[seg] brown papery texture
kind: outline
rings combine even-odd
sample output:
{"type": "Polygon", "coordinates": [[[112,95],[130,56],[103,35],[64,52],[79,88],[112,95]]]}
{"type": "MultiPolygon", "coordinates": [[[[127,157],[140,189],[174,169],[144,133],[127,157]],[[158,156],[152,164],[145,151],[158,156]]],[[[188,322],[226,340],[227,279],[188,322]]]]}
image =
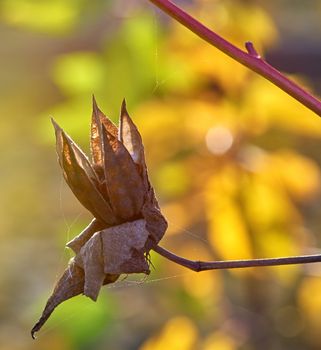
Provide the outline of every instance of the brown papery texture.
{"type": "Polygon", "coordinates": [[[141,135],[128,114],[125,102],[121,105],[120,130],[101,112],[94,98],[93,101],[90,144],[92,163],[70,137],[53,121],[56,137],[56,146],[59,163],[63,171],[65,180],[77,198],[94,216],[93,221],[77,236],[67,244],[76,254],[58,282],[46,305],[41,317],[31,331],[32,337],[39,331],[56,307],[64,301],[82,293],[95,301],[102,285],[115,282],[121,274],[138,273],[149,274],[149,263],[146,257],[151,249],[157,245],[167,229],[167,222],[161,212],[153,189],[149,181],[141,135]]]}

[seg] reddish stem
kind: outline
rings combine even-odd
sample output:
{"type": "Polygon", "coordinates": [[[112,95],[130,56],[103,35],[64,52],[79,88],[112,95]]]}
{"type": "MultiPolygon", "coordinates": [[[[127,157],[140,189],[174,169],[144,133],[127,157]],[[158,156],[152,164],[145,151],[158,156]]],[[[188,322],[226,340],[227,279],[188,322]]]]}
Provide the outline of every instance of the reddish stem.
{"type": "Polygon", "coordinates": [[[246,46],[248,52],[243,51],[230,43],[192,17],[170,1],[166,0],[148,0],[152,3],[200,37],[240,63],[254,71],[267,79],[287,93],[321,117],[321,101],[302,88],[293,81],[284,76],[283,74],[270,65],[264,60],[260,56],[256,51],[252,43],[247,43],[246,46]]]}

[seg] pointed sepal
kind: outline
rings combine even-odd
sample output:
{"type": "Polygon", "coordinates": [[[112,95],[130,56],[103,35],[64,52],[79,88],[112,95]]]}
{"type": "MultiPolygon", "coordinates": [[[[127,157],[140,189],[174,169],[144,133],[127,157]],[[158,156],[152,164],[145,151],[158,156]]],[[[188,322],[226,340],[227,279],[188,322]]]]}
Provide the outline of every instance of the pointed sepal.
{"type": "Polygon", "coordinates": [[[139,171],[143,179],[143,183],[145,188],[145,192],[149,190],[150,186],[148,178],[147,168],[145,159],[144,148],[141,135],[140,134],[137,127],[129,115],[126,107],[126,103],[125,98],[122,103],[121,110],[119,125],[119,132],[118,137],[130,154],[133,160],[138,166],[139,171]]]}
{"type": "MultiPolygon", "coordinates": [[[[57,283],[52,294],[48,300],[46,305],[40,318],[31,331],[32,338],[35,339],[35,335],[42,327],[46,322],[52,313],[58,305],[67,300],[84,292],[85,282],[85,275],[84,271],[81,267],[77,265],[75,259],[72,259],[69,264],[68,268],[64,272],[62,276],[57,283]]],[[[119,277],[119,275],[105,274],[103,285],[115,282],[119,277]]],[[[86,292],[90,294],[90,290],[86,292]]]]}
{"type": "Polygon", "coordinates": [[[124,99],[122,103],[121,112],[119,126],[119,133],[118,137],[130,154],[133,160],[136,164],[143,165],[145,164],[144,147],[143,148],[142,138],[136,126],[133,122],[128,113],[126,106],[126,102],[124,99]]]}
{"type": "Polygon", "coordinates": [[[118,129],[106,116],[99,108],[96,101],[95,97],[93,95],[93,106],[91,126],[91,139],[90,146],[91,150],[92,160],[95,165],[103,165],[102,137],[102,131],[101,124],[103,124],[108,132],[112,134],[115,137],[117,137],[118,129]]]}
{"type": "Polygon", "coordinates": [[[35,339],[35,333],[39,331],[50,316],[56,307],[63,302],[73,297],[82,293],[84,285],[84,271],[80,267],[75,264],[74,260],[72,260],[55,287],[52,294],[48,300],[44,310],[41,317],[37,323],[36,323],[31,332],[32,337],[35,339]]]}
{"type": "Polygon", "coordinates": [[[144,201],[144,193],[145,193],[142,179],[129,153],[122,143],[118,139],[108,132],[104,126],[103,127],[104,169],[107,189],[111,205],[114,211],[121,220],[130,220],[138,216],[142,208],[144,201]]]}
{"type": "Polygon", "coordinates": [[[91,166],[86,156],[67,134],[62,130],[56,122],[52,120],[55,129],[56,137],[56,147],[60,165],[63,170],[64,178],[75,195],[85,208],[89,210],[95,217],[109,225],[113,225],[115,222],[115,218],[110,206],[98,189],[99,184],[99,180],[95,172],[91,166]]]}

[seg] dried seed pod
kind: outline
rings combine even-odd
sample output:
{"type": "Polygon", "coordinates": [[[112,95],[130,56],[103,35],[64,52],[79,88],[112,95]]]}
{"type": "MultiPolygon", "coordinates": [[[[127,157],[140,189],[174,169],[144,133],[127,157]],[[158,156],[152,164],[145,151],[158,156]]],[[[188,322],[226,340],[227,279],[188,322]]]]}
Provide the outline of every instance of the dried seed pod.
{"type": "Polygon", "coordinates": [[[119,130],[101,111],[93,97],[93,107],[90,144],[92,163],[66,133],[53,121],[56,137],[56,146],[60,166],[63,170],[64,178],[77,198],[94,216],[93,220],[84,231],[67,244],[76,254],[56,286],[46,305],[41,317],[32,330],[32,337],[41,328],[56,307],[65,300],[82,293],[96,301],[102,285],[115,282],[121,274],[136,273],[149,273],[149,264],[146,258],[150,249],[156,246],[163,236],[167,228],[167,223],[160,210],[152,187],[149,181],[141,135],[128,114],[124,100],[122,105],[119,130]]]}

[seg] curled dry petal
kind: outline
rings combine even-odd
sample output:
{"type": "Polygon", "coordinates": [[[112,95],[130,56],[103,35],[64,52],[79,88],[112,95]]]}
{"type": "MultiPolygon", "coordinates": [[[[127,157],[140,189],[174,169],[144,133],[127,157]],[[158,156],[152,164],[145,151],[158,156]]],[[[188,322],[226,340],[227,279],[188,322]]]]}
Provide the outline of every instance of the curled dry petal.
{"type": "Polygon", "coordinates": [[[145,221],[143,219],[111,227],[95,233],[81,249],[79,254],[75,258],[75,263],[81,267],[84,271],[85,278],[84,287],[84,294],[95,301],[106,276],[134,273],[142,273],[149,274],[149,267],[145,257],[145,246],[149,233],[146,229],[145,221]]]}
{"type": "Polygon", "coordinates": [[[144,189],[142,180],[132,159],[129,153],[122,143],[105,129],[103,125],[104,165],[106,184],[111,205],[117,216],[123,220],[129,220],[138,216],[142,208],[144,200],[144,189]]]}
{"type": "Polygon", "coordinates": [[[99,181],[87,158],[84,154],[65,132],[60,128],[56,122],[52,120],[55,129],[56,137],[56,146],[60,164],[63,170],[64,178],[75,195],[82,204],[97,218],[109,225],[113,225],[115,222],[115,218],[109,204],[98,190],[97,185],[99,181]]]}
{"type": "Polygon", "coordinates": [[[77,254],[80,250],[83,245],[93,236],[95,232],[102,230],[105,226],[102,222],[96,219],[93,219],[89,225],[78,235],[65,245],[70,248],[77,254]]]}
{"type": "MultiPolygon", "coordinates": [[[[36,339],[35,338],[35,333],[39,331],[44,324],[48,319],[56,307],[63,302],[84,292],[84,285],[85,279],[84,270],[76,264],[74,259],[72,259],[69,264],[68,268],[64,272],[62,276],[56,285],[52,294],[48,300],[44,310],[41,317],[32,329],[31,332],[32,338],[36,339]]],[[[107,284],[115,282],[119,277],[119,275],[114,275],[106,274],[103,284],[107,284]]]]}
{"type": "Polygon", "coordinates": [[[84,273],[82,269],[72,260],[55,287],[54,291],[48,300],[44,310],[40,319],[33,328],[31,332],[32,337],[35,338],[34,334],[40,330],[40,329],[50,316],[54,310],[58,305],[64,301],[73,297],[83,292],[84,277],[84,273]]]}
{"type": "Polygon", "coordinates": [[[81,249],[79,254],[76,256],[75,260],[76,264],[77,264],[83,268],[85,275],[84,291],[84,295],[88,296],[94,301],[96,301],[101,287],[105,278],[104,268],[103,263],[103,257],[101,236],[101,232],[96,232],[81,249]]]}

